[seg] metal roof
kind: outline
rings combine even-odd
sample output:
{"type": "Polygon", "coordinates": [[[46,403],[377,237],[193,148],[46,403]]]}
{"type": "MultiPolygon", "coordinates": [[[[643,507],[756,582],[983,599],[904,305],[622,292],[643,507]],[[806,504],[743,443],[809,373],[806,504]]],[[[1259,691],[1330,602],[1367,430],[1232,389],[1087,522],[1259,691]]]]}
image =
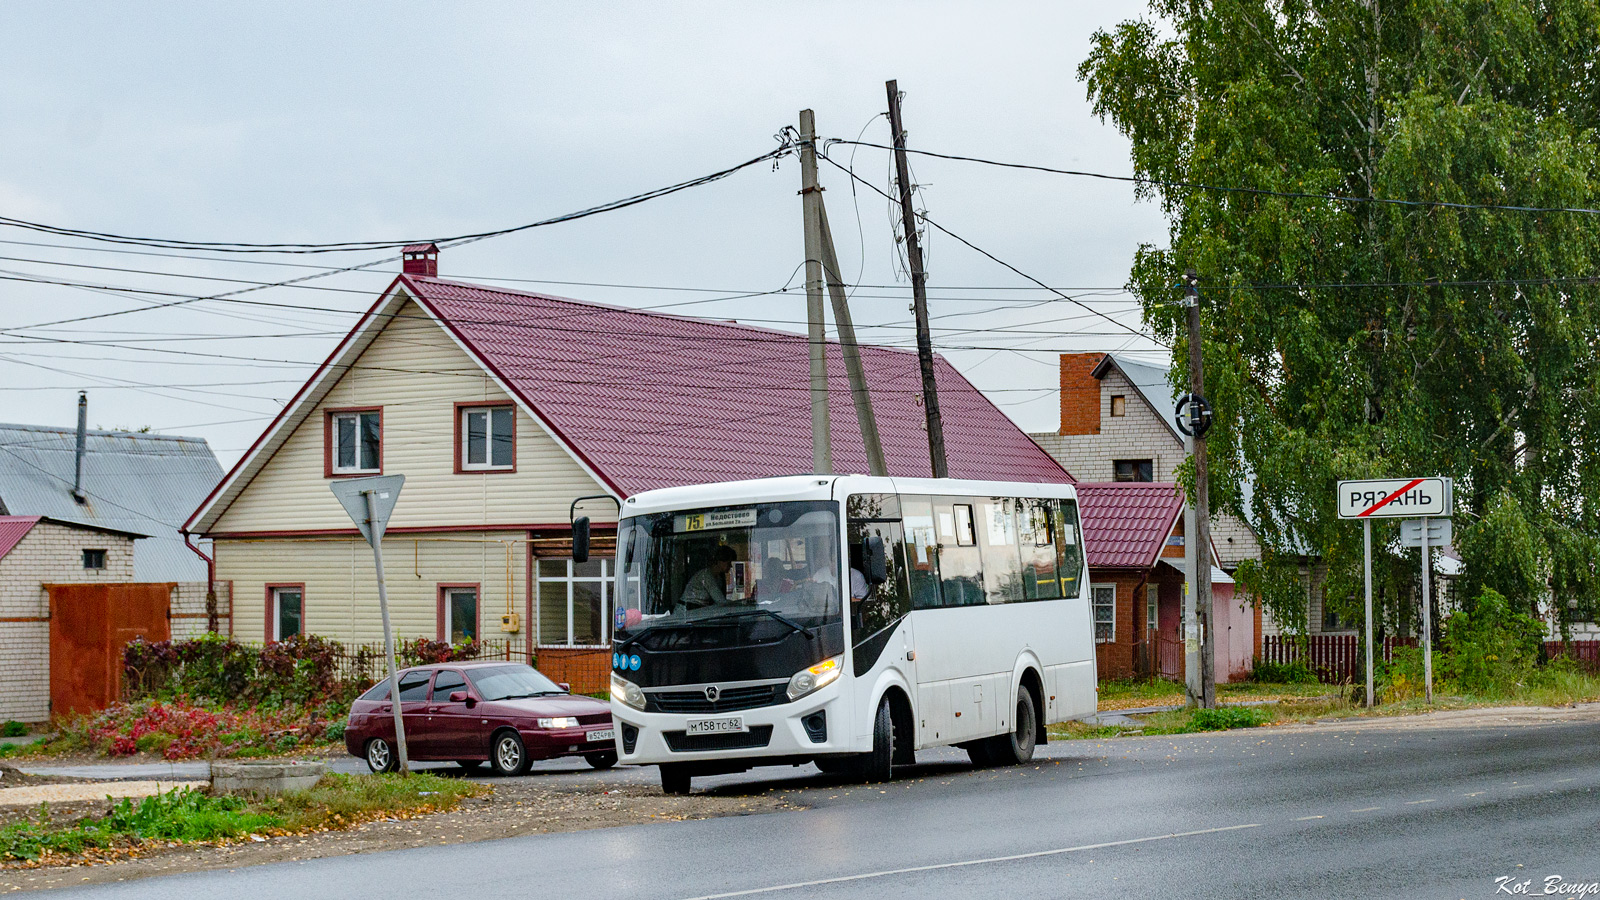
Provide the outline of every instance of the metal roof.
{"type": "Polygon", "coordinates": [[[135,543],[135,579],[142,581],[201,581],[207,576],[204,562],[184,545],[178,529],[189,512],[208,494],[223,472],[204,439],[154,434],[95,430],[87,432],[83,488],[89,500],[81,505],[72,496],[75,466],[76,429],[0,423],[0,513],[21,516],[40,516],[86,526],[151,536],[135,543]]]}
{"type": "Polygon", "coordinates": [[[1088,565],[1103,568],[1148,568],[1154,565],[1184,505],[1183,494],[1176,484],[1165,482],[1079,482],[1077,492],[1088,565]]]}
{"type": "Polygon", "coordinates": [[[29,532],[41,519],[37,516],[0,516],[0,559],[4,558],[29,532]]]}
{"type": "MultiPolygon", "coordinates": [[[[196,506],[187,523],[193,533],[205,533],[367,347],[404,302],[414,299],[605,487],[622,497],[658,488],[808,473],[812,472],[808,336],[729,322],[677,316],[409,274],[398,277],[213,492],[196,506]]],[[[1075,480],[944,359],[934,357],[950,478],[1069,484],[1075,480]]],[[[862,345],[861,352],[888,469],[896,477],[929,477],[932,473],[922,406],[920,372],[915,352],[862,345]]],[[[840,474],[869,472],[839,347],[834,341],[827,345],[833,469],[840,474]]]]}
{"type": "Polygon", "coordinates": [[[1183,437],[1176,424],[1174,413],[1178,393],[1169,380],[1170,367],[1146,364],[1117,354],[1106,354],[1092,372],[1093,377],[1102,379],[1108,366],[1115,367],[1135,388],[1144,400],[1177,440],[1182,443],[1183,437]]]}

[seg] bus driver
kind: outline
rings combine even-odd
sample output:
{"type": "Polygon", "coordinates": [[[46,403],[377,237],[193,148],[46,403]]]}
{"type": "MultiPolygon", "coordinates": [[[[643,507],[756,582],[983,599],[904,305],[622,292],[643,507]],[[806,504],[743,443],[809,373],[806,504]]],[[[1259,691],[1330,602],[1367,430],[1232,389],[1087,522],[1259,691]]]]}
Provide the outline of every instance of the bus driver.
{"type": "Polygon", "coordinates": [[[690,610],[725,604],[726,600],[725,590],[727,574],[731,568],[736,555],[732,547],[724,544],[717,547],[709,564],[691,576],[680,597],[679,605],[690,610]]]}

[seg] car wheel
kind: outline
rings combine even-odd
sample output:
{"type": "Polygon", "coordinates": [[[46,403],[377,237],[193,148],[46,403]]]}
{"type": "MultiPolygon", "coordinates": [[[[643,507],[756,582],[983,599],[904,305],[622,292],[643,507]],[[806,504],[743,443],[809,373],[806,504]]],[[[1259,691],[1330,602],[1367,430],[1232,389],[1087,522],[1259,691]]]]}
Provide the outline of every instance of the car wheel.
{"type": "Polygon", "coordinates": [[[874,721],[872,750],[858,757],[857,772],[859,779],[866,783],[889,782],[892,778],[895,738],[895,731],[890,700],[886,697],[880,701],[874,721]]]}
{"type": "Polygon", "coordinates": [[[398,763],[397,758],[390,743],[386,740],[381,738],[372,738],[366,744],[364,750],[364,756],[370,770],[374,773],[393,772],[397,767],[398,763]]]}
{"type": "Polygon", "coordinates": [[[480,769],[484,761],[480,760],[455,760],[456,764],[462,769],[468,772],[472,772],[480,769]]]}
{"type": "Polygon", "coordinates": [[[689,795],[691,788],[691,775],[688,769],[681,764],[661,764],[659,768],[663,793],[669,795],[689,795]]]}
{"type": "Polygon", "coordinates": [[[490,762],[496,773],[503,776],[517,776],[526,772],[529,762],[523,740],[515,731],[504,731],[494,736],[490,762]]]}
{"type": "Polygon", "coordinates": [[[612,767],[618,762],[618,757],[615,751],[604,751],[596,753],[586,754],[585,759],[590,766],[597,770],[604,770],[612,767]]]}
{"type": "Polygon", "coordinates": [[[1033,695],[1026,687],[1020,688],[1017,697],[1013,732],[997,736],[987,740],[987,748],[992,764],[1005,766],[1021,764],[1031,760],[1035,751],[1037,720],[1033,695]]]}

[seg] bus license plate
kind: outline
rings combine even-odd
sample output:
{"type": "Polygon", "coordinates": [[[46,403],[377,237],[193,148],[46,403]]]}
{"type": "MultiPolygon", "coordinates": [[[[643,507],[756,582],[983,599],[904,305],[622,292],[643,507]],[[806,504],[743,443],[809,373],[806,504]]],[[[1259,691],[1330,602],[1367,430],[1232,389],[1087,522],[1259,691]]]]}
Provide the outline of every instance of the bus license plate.
{"type": "Polygon", "coordinates": [[[747,733],[748,729],[742,716],[727,717],[689,720],[686,725],[686,734],[691,735],[705,735],[729,733],[747,733]]]}
{"type": "Polygon", "coordinates": [[[591,731],[587,733],[586,738],[589,742],[602,741],[614,741],[615,737],[615,733],[613,729],[605,729],[607,730],[591,731]]]}

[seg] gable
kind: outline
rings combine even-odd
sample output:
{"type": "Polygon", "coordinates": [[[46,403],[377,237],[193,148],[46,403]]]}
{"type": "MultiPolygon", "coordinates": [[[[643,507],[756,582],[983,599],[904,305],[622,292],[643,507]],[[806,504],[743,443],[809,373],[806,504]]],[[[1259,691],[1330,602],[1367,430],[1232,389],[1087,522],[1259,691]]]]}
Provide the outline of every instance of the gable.
{"type": "Polygon", "coordinates": [[[416,302],[402,295],[380,315],[375,329],[295,411],[296,423],[286,428],[265,458],[240,462],[253,463],[250,477],[213,516],[206,534],[348,530],[352,523],[330,491],[325,466],[328,411],[353,407],[382,409],[382,474],[405,474],[407,481],[390,522],[390,529],[450,526],[564,524],[572,498],[606,492],[524,407],[516,409],[516,472],[457,474],[455,452],[457,403],[514,403],[514,398],[416,302]]]}

